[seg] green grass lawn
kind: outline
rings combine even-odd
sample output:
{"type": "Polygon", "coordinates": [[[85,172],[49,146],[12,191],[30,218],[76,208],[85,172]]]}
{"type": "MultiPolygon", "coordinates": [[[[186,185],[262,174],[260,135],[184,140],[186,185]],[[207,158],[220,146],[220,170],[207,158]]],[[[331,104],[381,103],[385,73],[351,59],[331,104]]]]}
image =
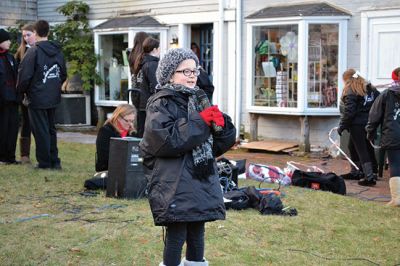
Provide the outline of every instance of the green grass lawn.
{"type": "MultiPolygon", "coordinates": [[[[101,192],[93,197],[86,197],[82,195],[84,180],[90,178],[94,170],[94,145],[60,142],[59,148],[63,171],[34,170],[32,166],[0,166],[0,265],[157,265],[162,259],[162,228],[154,226],[147,200],[123,200],[105,197],[105,193],[101,192]]],[[[283,188],[286,195],[283,199],[284,204],[298,209],[298,217],[263,216],[253,209],[241,211],[227,211],[227,220],[206,223],[206,248],[205,255],[211,265],[391,265],[400,264],[400,208],[385,207],[382,203],[361,201],[352,197],[346,197],[326,192],[308,190],[296,187],[283,188]]],[[[259,185],[251,181],[243,181],[240,186],[259,185]]]]}

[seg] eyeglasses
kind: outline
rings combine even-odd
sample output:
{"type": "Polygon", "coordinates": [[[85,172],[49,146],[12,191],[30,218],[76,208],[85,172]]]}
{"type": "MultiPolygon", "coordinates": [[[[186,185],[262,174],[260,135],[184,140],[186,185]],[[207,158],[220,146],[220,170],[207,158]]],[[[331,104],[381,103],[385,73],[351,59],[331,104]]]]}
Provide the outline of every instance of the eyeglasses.
{"type": "Polygon", "coordinates": [[[121,117],[119,117],[127,123],[132,124],[134,123],[134,120],[124,119],[126,118],[121,117]]]}
{"type": "Polygon", "coordinates": [[[174,71],[178,73],[183,73],[183,75],[187,76],[185,77],[190,77],[191,73],[192,74],[197,77],[198,76],[200,75],[200,70],[198,69],[190,70],[192,69],[182,69],[184,70],[180,70],[174,71]]]}

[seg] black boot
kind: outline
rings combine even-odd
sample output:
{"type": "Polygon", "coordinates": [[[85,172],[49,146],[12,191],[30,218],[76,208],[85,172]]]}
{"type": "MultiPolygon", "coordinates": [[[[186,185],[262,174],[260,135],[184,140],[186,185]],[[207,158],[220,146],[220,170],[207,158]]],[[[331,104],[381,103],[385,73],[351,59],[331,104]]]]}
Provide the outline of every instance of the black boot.
{"type": "Polygon", "coordinates": [[[376,185],[376,176],[373,172],[372,162],[367,162],[362,165],[364,176],[364,178],[360,179],[358,182],[359,185],[364,186],[372,186],[376,185]]]}
{"type": "Polygon", "coordinates": [[[360,162],[355,162],[355,163],[359,169],[358,171],[351,163],[351,171],[349,173],[342,175],[343,179],[352,180],[359,180],[363,178],[363,172],[361,171],[361,167],[359,163],[360,162]]]}

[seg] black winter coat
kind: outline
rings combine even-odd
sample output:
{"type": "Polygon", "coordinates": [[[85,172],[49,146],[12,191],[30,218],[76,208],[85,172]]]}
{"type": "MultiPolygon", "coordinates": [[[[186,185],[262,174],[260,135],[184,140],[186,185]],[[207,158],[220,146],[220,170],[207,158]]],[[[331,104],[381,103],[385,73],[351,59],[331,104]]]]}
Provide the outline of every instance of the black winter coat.
{"type": "Polygon", "coordinates": [[[151,95],[154,95],[156,86],[158,83],[156,77],[156,70],[159,62],[159,58],[149,55],[145,55],[143,59],[142,66],[137,78],[137,85],[140,90],[140,97],[139,110],[143,111],[147,109],[146,108],[147,101],[151,95]]]}
{"type": "Polygon", "coordinates": [[[212,102],[213,93],[214,91],[214,87],[208,76],[207,72],[202,68],[200,68],[200,74],[197,78],[197,80],[196,85],[205,92],[210,102],[212,102]]]}
{"type": "Polygon", "coordinates": [[[367,126],[366,125],[367,137],[369,139],[374,139],[378,126],[381,125],[382,129],[381,144],[382,149],[396,150],[400,150],[400,83],[396,83],[398,84],[382,92],[373,104],[369,114],[369,120],[367,126]]]}
{"type": "MultiPolygon", "coordinates": [[[[188,97],[179,92],[163,89],[149,99],[147,109],[147,114],[144,135],[140,145],[141,151],[146,165],[153,169],[149,182],[149,201],[155,224],[164,225],[175,222],[211,221],[219,219],[225,219],[225,208],[216,163],[212,165],[215,173],[202,180],[194,178],[193,168],[194,164],[191,150],[205,141],[211,133],[210,129],[197,112],[189,114],[187,105],[188,97]]],[[[214,135],[213,152],[215,156],[219,156],[232,147],[235,141],[236,130],[227,115],[223,132],[219,136],[214,135]]]]}
{"type": "Polygon", "coordinates": [[[61,102],[61,87],[67,76],[66,68],[64,58],[60,46],[56,43],[49,41],[40,41],[34,46],[28,49],[19,67],[17,89],[21,93],[26,93],[29,103],[29,107],[36,109],[45,109],[54,108],[61,102]]]}
{"type": "Polygon", "coordinates": [[[19,98],[16,90],[17,74],[18,69],[16,61],[12,55],[6,51],[4,52],[0,52],[0,104],[7,102],[17,102],[21,99],[19,98]]]}
{"type": "Polygon", "coordinates": [[[367,86],[367,95],[363,96],[357,95],[350,89],[347,95],[344,96],[342,100],[343,100],[344,108],[340,121],[339,128],[344,129],[349,129],[353,125],[358,125],[365,126],[368,121],[369,112],[373,103],[378,96],[380,92],[374,87],[369,83],[367,86]]]}
{"type": "Polygon", "coordinates": [[[95,169],[97,172],[100,171],[104,171],[108,170],[109,153],[110,143],[110,139],[111,137],[120,138],[121,136],[119,132],[110,124],[106,124],[100,128],[96,139],[96,156],[95,169]]]}

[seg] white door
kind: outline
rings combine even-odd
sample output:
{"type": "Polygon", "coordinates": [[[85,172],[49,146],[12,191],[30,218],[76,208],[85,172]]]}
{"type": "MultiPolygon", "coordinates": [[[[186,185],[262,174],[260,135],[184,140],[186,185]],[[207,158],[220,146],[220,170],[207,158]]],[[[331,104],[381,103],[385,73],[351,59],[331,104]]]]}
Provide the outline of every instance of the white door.
{"type": "Polygon", "coordinates": [[[400,50],[399,46],[400,40],[400,10],[392,10],[390,11],[381,11],[365,12],[362,16],[362,33],[363,35],[361,41],[361,67],[362,73],[366,74],[367,79],[371,81],[373,85],[381,85],[391,83],[391,73],[393,69],[400,66],[400,50]]]}

